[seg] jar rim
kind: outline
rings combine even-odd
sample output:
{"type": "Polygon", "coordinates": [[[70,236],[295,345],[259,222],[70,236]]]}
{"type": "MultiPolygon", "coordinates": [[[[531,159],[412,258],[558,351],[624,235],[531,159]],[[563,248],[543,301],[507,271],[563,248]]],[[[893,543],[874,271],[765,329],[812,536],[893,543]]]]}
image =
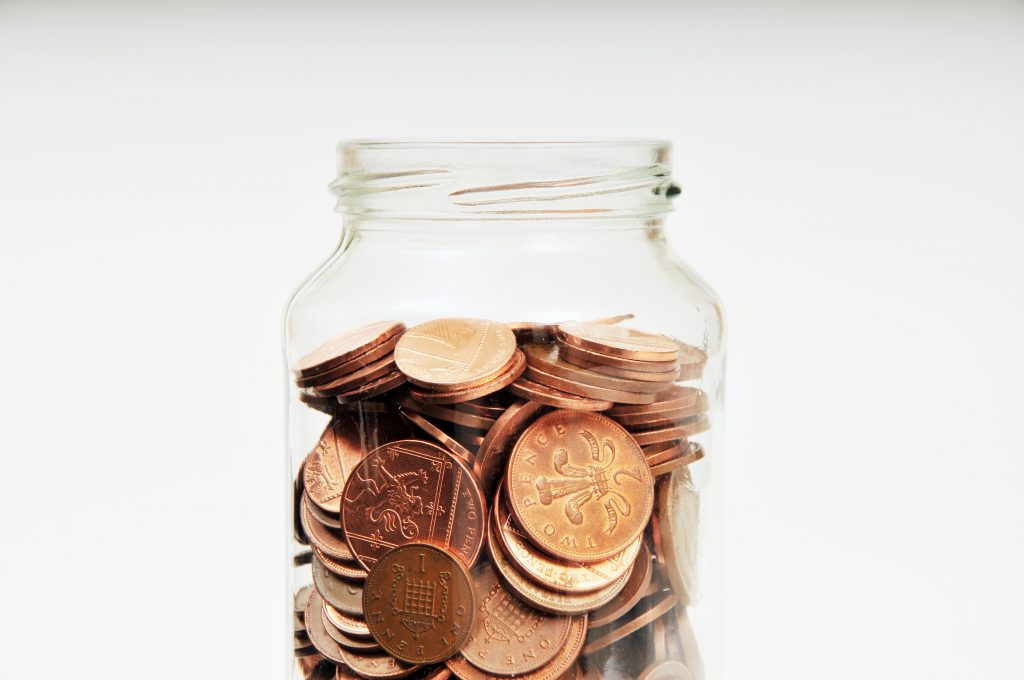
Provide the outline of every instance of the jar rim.
{"type": "Polygon", "coordinates": [[[671,179],[669,140],[651,138],[522,138],[411,138],[350,139],[338,143],[338,176],[330,187],[338,199],[338,211],[349,215],[416,218],[431,217],[446,219],[537,219],[657,215],[669,209],[669,198],[679,191],[671,179]]]}
{"type": "Polygon", "coordinates": [[[671,148],[671,141],[662,138],[626,137],[535,138],[531,137],[516,138],[512,137],[451,138],[447,137],[386,137],[384,138],[357,138],[339,141],[337,147],[384,147],[401,148],[444,147],[492,146],[497,149],[523,147],[563,147],[603,148],[633,146],[671,148]]]}

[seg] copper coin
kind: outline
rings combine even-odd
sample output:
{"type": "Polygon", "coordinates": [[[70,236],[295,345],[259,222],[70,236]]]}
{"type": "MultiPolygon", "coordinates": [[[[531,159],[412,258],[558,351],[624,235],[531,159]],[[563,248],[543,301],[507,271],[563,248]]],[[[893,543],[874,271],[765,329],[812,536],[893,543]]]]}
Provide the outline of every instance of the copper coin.
{"type": "Polygon", "coordinates": [[[398,371],[394,371],[382,377],[369,382],[353,390],[337,394],[335,398],[340,403],[349,403],[364,400],[384,394],[406,383],[406,377],[398,371]]]}
{"type": "MultiPolygon", "coordinates": [[[[303,490],[300,499],[300,503],[322,524],[332,529],[341,530],[340,516],[327,512],[315,504],[303,490]]],[[[297,516],[301,517],[301,511],[297,516]]]]}
{"type": "Polygon", "coordinates": [[[551,555],[572,561],[593,562],[607,559],[629,547],[643,532],[653,509],[653,481],[641,449],[621,425],[602,415],[580,411],[555,411],[539,418],[527,428],[517,442],[509,459],[506,485],[509,507],[518,525],[535,545],[551,555]]]}
{"type": "Polygon", "coordinates": [[[478,319],[463,319],[449,318],[430,321],[409,329],[396,346],[395,357],[399,368],[413,384],[432,389],[457,389],[471,386],[487,381],[506,366],[516,350],[516,340],[511,330],[500,323],[478,319]]]}
{"type": "Polygon", "coordinates": [[[682,456],[666,462],[651,466],[651,473],[653,477],[657,478],[675,471],[679,469],[684,468],[692,461],[682,456]]]}
{"type": "Polygon", "coordinates": [[[473,469],[479,480],[485,497],[490,497],[497,489],[504,473],[506,460],[517,436],[536,415],[545,408],[540,402],[518,401],[506,410],[495,422],[484,437],[473,465],[473,469]]]}
{"type": "Polygon", "coordinates": [[[666,593],[648,607],[644,607],[642,602],[637,608],[642,610],[637,616],[619,625],[614,626],[612,630],[597,629],[598,635],[592,636],[583,649],[583,655],[589,655],[612,644],[645,627],[660,617],[665,615],[677,605],[678,601],[675,595],[671,593],[666,593]]]}
{"type": "Polygon", "coordinates": [[[458,411],[462,411],[477,415],[481,417],[493,420],[503,414],[507,407],[505,403],[489,398],[493,395],[489,395],[482,398],[458,403],[453,405],[453,408],[458,411]]]}
{"type": "Polygon", "coordinates": [[[636,431],[632,432],[633,439],[642,446],[654,444],[686,438],[705,431],[710,427],[710,421],[704,413],[679,422],[671,427],[650,430],[636,431]]]}
{"type": "MultiPolygon", "coordinates": [[[[558,680],[561,675],[571,668],[579,656],[585,640],[587,627],[586,615],[572,617],[568,637],[565,643],[554,658],[545,665],[535,670],[514,676],[516,680],[558,680]]],[[[463,655],[458,655],[445,662],[448,667],[461,680],[503,680],[508,677],[486,672],[474,667],[463,655]]]]}
{"type": "Polygon", "coordinates": [[[642,361],[597,353],[577,346],[565,344],[559,341],[560,351],[560,357],[566,361],[597,372],[608,372],[602,370],[601,366],[608,366],[637,372],[679,374],[680,368],[679,364],[676,360],[660,361],[642,361]]]}
{"type": "Polygon", "coordinates": [[[693,483],[688,469],[684,468],[676,471],[658,485],[657,493],[659,513],[659,521],[656,528],[665,559],[663,565],[670,584],[685,606],[691,604],[696,594],[696,575],[700,500],[699,493],[693,483]]]}
{"type": "Polygon", "coordinates": [[[643,671],[636,680],[693,680],[693,676],[683,663],[676,661],[667,660],[656,662],[643,671]]]}
{"type": "Polygon", "coordinates": [[[346,614],[359,617],[363,617],[362,602],[363,586],[358,582],[342,579],[338,577],[315,558],[312,563],[312,578],[317,591],[325,601],[339,611],[346,614]]]}
{"type": "Polygon", "coordinates": [[[420,414],[413,412],[402,412],[406,418],[429,436],[434,439],[451,452],[463,459],[467,464],[472,464],[474,455],[460,443],[451,437],[420,414]]]}
{"type": "Polygon", "coordinates": [[[357,559],[368,569],[389,550],[408,543],[431,543],[456,553],[468,567],[476,560],[484,539],[486,508],[480,487],[466,463],[438,445],[420,440],[402,440],[376,448],[356,466],[346,485],[342,507],[342,521],[346,538],[357,559]]]}
{"type": "Polygon", "coordinates": [[[486,431],[496,422],[493,418],[485,417],[473,413],[461,411],[457,408],[460,404],[453,406],[444,406],[420,402],[407,394],[400,397],[399,402],[404,410],[416,412],[426,416],[468,428],[486,431]]]}
{"type": "Polygon", "coordinates": [[[586,369],[565,361],[559,357],[559,347],[555,345],[531,343],[521,347],[527,360],[528,365],[546,373],[574,382],[619,392],[656,394],[672,387],[672,378],[667,378],[657,382],[622,379],[586,369]]]}
{"type": "Polygon", "coordinates": [[[590,614],[590,625],[592,629],[609,624],[627,613],[644,597],[647,589],[650,584],[653,572],[652,558],[648,549],[644,544],[623,589],[613,599],[603,606],[590,614]]]}
{"type": "Polygon", "coordinates": [[[557,408],[593,411],[603,411],[614,405],[609,401],[591,399],[572,394],[546,386],[525,378],[521,378],[506,387],[509,392],[522,399],[530,401],[534,401],[557,408]]]}
{"type": "Polygon", "coordinates": [[[490,565],[485,562],[477,566],[473,573],[473,583],[476,594],[476,615],[470,634],[460,652],[471,664],[484,671],[500,675],[517,675],[538,669],[553,659],[566,641],[570,632],[571,617],[542,612],[525,604],[507,591],[490,565]]]}
{"type": "Polygon", "coordinates": [[[494,524],[497,528],[496,536],[503,552],[523,574],[540,585],[558,591],[576,593],[590,592],[607,587],[631,569],[642,544],[642,537],[638,537],[628,548],[606,560],[589,563],[570,562],[551,557],[536,549],[515,524],[507,509],[505,500],[499,497],[494,504],[494,524]]]}
{"type": "Polygon", "coordinates": [[[653,393],[645,393],[627,392],[599,387],[570,380],[551,374],[533,366],[527,365],[524,375],[528,379],[540,384],[556,389],[592,399],[612,401],[618,403],[641,404],[652,403],[657,396],[653,393]]]}
{"type": "Polygon", "coordinates": [[[679,351],[679,345],[670,338],[620,326],[598,323],[578,322],[559,325],[557,335],[561,342],[605,355],[642,361],[676,361],[679,351]]]}
{"type": "Polygon", "coordinates": [[[304,462],[303,483],[310,500],[328,513],[339,514],[345,481],[353,468],[371,450],[389,441],[400,438],[411,430],[405,420],[395,414],[339,414],[329,424],[322,434],[317,445],[304,462]]]}
{"type": "Polygon", "coordinates": [[[671,427],[700,413],[695,409],[682,409],[675,411],[647,414],[612,416],[631,431],[639,431],[671,427]]]}
{"type": "Polygon", "coordinates": [[[422,402],[433,404],[452,404],[477,398],[494,393],[506,387],[521,376],[526,367],[526,362],[524,357],[518,349],[514,349],[514,354],[509,364],[491,380],[467,387],[461,388],[438,390],[427,390],[416,388],[410,388],[410,395],[422,402]]]}
{"type": "Polygon", "coordinates": [[[296,377],[295,382],[299,388],[309,388],[325,386],[353,373],[392,354],[399,338],[399,334],[362,354],[356,356],[323,372],[312,374],[307,377],[296,377]]]}
{"type": "Polygon", "coordinates": [[[399,321],[384,321],[366,325],[342,334],[323,344],[298,360],[293,368],[295,375],[306,377],[329,370],[380,345],[403,331],[406,327],[399,321]]]}
{"type": "Polygon", "coordinates": [[[665,370],[651,371],[636,370],[603,364],[594,363],[587,360],[580,353],[570,358],[571,348],[561,346],[560,351],[560,357],[567,362],[594,373],[637,382],[647,382],[659,385],[659,389],[664,385],[668,384],[680,379],[681,375],[681,370],[678,364],[674,362],[660,363],[650,362],[646,365],[665,370]]]}
{"type": "Polygon", "coordinates": [[[358,563],[349,563],[336,560],[321,552],[316,546],[312,546],[313,556],[318,560],[329,570],[334,574],[344,579],[359,581],[365,580],[367,573],[358,563]]]}
{"type": "Polygon", "coordinates": [[[325,628],[329,636],[337,642],[340,647],[344,649],[349,649],[357,651],[376,651],[381,650],[380,645],[372,638],[360,638],[349,636],[332,624],[330,620],[325,615],[324,620],[325,628]]]}
{"type": "Polygon", "coordinates": [[[569,593],[551,590],[538,584],[524,576],[504,553],[497,537],[498,530],[492,519],[487,538],[488,553],[491,557],[492,563],[503,583],[523,601],[543,611],[559,614],[581,614],[597,609],[608,602],[617,595],[626,584],[628,574],[624,574],[616,581],[607,587],[599,590],[583,593],[569,593]]]}
{"type": "Polygon", "coordinates": [[[336,663],[344,663],[344,659],[341,653],[341,649],[335,640],[328,635],[322,619],[323,606],[324,602],[318,593],[313,590],[307,603],[304,618],[309,638],[315,648],[325,657],[336,663]]]}
{"type": "Polygon", "coordinates": [[[345,375],[329,383],[312,387],[311,391],[315,394],[322,396],[335,396],[356,390],[380,378],[397,371],[397,367],[392,353],[390,354],[351,373],[345,375]]]}
{"type": "Polygon", "coordinates": [[[353,637],[366,639],[372,637],[367,624],[364,619],[348,615],[339,611],[324,601],[322,615],[326,622],[336,627],[345,634],[353,637]]]}
{"type": "MultiPolygon", "coordinates": [[[[381,679],[389,680],[406,677],[420,670],[420,666],[405,663],[386,653],[376,652],[360,652],[343,648],[339,648],[344,659],[344,664],[353,673],[360,678],[381,679]]],[[[338,677],[347,679],[353,676],[341,674],[343,669],[339,666],[338,677]]]]}
{"type": "Polygon", "coordinates": [[[432,545],[424,544],[406,544],[384,555],[374,566],[367,580],[363,598],[363,605],[370,631],[387,652],[399,659],[411,663],[435,663],[456,654],[469,635],[472,626],[475,606],[473,585],[468,572],[458,557],[432,545]]]}
{"type": "Polygon", "coordinates": [[[302,503],[300,513],[302,526],[311,544],[330,557],[345,562],[352,562],[354,558],[349,547],[340,531],[331,529],[320,522],[313,516],[308,507],[309,503],[302,503]]]}
{"type": "Polygon", "coordinates": [[[689,453],[689,440],[683,439],[681,440],[672,440],[644,447],[643,450],[645,457],[649,466],[654,466],[674,459],[689,453]]]}
{"type": "Polygon", "coordinates": [[[609,415],[616,417],[629,415],[667,413],[682,410],[692,410],[694,414],[707,410],[707,396],[703,391],[695,387],[676,385],[659,394],[655,402],[645,405],[617,405],[609,410],[609,415]]]}

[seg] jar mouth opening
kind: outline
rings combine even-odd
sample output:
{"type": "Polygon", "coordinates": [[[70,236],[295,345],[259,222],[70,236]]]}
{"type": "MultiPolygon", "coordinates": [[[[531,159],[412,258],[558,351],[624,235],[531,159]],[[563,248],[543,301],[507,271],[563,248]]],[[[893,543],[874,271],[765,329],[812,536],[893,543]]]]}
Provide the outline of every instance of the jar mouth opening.
{"type": "Polygon", "coordinates": [[[329,186],[338,198],[337,210],[348,215],[412,219],[575,219],[657,215],[669,210],[669,198],[679,192],[672,182],[670,164],[671,142],[658,139],[480,139],[383,138],[343,141],[338,144],[338,178],[329,186]]]}

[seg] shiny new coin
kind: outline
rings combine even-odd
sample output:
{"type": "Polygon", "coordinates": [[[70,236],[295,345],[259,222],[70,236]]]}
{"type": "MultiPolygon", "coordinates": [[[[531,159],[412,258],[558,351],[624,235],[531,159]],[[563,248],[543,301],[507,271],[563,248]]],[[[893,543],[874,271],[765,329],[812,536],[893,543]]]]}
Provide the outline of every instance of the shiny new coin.
{"type": "Polygon", "coordinates": [[[518,525],[536,546],[555,557],[582,562],[600,561],[623,551],[640,536],[650,517],[654,504],[653,481],[641,449],[625,429],[607,417],[589,412],[561,410],[542,416],[527,428],[517,442],[509,459],[506,485],[509,507],[518,525]]]}
{"type": "Polygon", "coordinates": [[[395,321],[384,321],[367,325],[342,334],[323,344],[297,361],[293,369],[295,374],[304,377],[327,371],[382,344],[406,329],[403,323],[395,321]]]}
{"type": "Polygon", "coordinates": [[[616,325],[583,322],[562,324],[558,328],[558,337],[560,342],[605,355],[639,361],[675,361],[679,352],[679,345],[670,338],[616,325]]]}
{"type": "Polygon", "coordinates": [[[433,320],[409,329],[402,337],[395,349],[395,358],[399,368],[412,383],[431,389],[457,389],[485,382],[507,365],[516,350],[516,340],[512,331],[501,323],[479,319],[450,318],[433,320]]]}

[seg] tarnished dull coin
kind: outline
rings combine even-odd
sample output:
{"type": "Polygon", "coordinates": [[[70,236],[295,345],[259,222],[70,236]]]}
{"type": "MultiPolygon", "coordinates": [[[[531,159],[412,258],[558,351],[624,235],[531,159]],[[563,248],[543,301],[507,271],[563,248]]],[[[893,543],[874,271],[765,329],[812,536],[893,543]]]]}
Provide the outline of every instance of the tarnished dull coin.
{"type": "Polygon", "coordinates": [[[407,544],[385,554],[374,566],[367,579],[363,595],[363,606],[370,632],[386,651],[398,659],[415,664],[433,663],[444,660],[457,653],[470,634],[476,603],[473,584],[465,567],[459,558],[435,546],[424,544],[407,544]]]}

